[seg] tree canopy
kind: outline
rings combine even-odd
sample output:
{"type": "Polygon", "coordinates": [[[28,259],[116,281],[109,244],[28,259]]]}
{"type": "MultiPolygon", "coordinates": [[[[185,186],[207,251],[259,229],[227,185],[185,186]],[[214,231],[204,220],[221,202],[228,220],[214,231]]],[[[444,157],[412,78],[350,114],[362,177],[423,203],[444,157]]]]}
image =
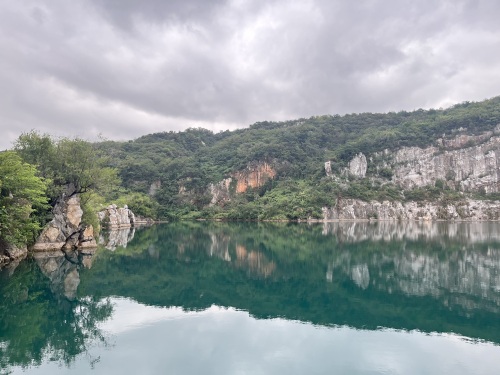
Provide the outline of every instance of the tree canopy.
{"type": "Polygon", "coordinates": [[[6,242],[18,245],[25,244],[32,241],[37,232],[40,228],[40,223],[38,218],[34,213],[45,209],[47,205],[47,200],[46,192],[47,184],[45,180],[37,176],[37,172],[35,167],[22,161],[19,155],[12,151],[0,152],[0,239],[6,242]]]}

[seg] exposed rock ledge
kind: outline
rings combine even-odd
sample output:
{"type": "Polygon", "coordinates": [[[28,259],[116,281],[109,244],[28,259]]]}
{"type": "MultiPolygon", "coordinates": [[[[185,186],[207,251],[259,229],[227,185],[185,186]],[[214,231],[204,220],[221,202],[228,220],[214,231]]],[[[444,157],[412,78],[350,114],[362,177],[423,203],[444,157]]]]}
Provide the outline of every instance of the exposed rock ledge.
{"type": "Polygon", "coordinates": [[[343,199],[338,201],[336,207],[323,207],[323,220],[369,220],[371,219],[380,220],[454,220],[475,221],[500,220],[500,201],[486,201],[467,199],[457,202],[446,204],[439,202],[405,202],[407,203],[386,201],[380,202],[376,201],[366,202],[354,199],[343,199]]]}

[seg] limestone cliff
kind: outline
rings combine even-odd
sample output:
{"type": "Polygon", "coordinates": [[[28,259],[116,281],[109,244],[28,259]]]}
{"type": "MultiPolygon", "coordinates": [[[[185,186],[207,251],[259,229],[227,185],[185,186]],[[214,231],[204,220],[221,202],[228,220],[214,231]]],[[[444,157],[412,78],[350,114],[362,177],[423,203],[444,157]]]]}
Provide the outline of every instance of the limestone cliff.
{"type": "Polygon", "coordinates": [[[391,165],[393,166],[393,182],[405,188],[419,187],[433,184],[439,179],[445,181],[450,188],[462,191],[483,191],[487,193],[499,192],[500,170],[500,137],[490,133],[479,136],[460,136],[448,141],[438,139],[438,146],[434,146],[423,149],[414,147],[404,147],[392,155],[391,165]]]}
{"type": "Polygon", "coordinates": [[[449,203],[445,204],[440,202],[413,202],[385,201],[381,202],[375,201],[367,202],[355,199],[339,199],[335,207],[323,207],[323,220],[368,220],[372,219],[381,220],[462,220],[467,221],[496,220],[500,220],[500,202],[496,201],[487,201],[467,199],[457,202],[449,203]]]}
{"type": "Polygon", "coordinates": [[[53,218],[45,227],[33,247],[34,251],[68,250],[86,248],[92,248],[97,246],[94,237],[92,226],[84,227],[80,224],[83,213],[80,204],[80,198],[78,194],[72,195],[63,195],[57,202],[53,209],[53,218]]]}
{"type": "MultiPolygon", "coordinates": [[[[350,175],[351,175],[358,178],[363,178],[366,176],[367,166],[367,161],[366,156],[362,153],[360,153],[354,157],[349,163],[348,171],[350,175]]],[[[331,170],[330,168],[330,172],[331,174],[331,170]]]]}
{"type": "Polygon", "coordinates": [[[270,179],[275,178],[277,173],[275,168],[270,164],[266,162],[254,162],[247,165],[245,169],[232,173],[231,176],[217,183],[209,185],[208,192],[211,198],[210,205],[214,205],[218,204],[223,205],[231,200],[232,193],[245,193],[250,188],[258,188],[262,186],[270,179]],[[230,187],[234,186],[233,189],[230,187]]]}
{"type": "Polygon", "coordinates": [[[210,205],[212,206],[216,204],[220,204],[222,205],[227,202],[231,200],[230,187],[233,178],[227,178],[217,183],[209,185],[209,191],[211,198],[210,205]]]}
{"type": "Polygon", "coordinates": [[[135,216],[133,212],[129,209],[126,204],[123,208],[119,208],[114,204],[109,206],[104,210],[99,212],[98,217],[100,221],[102,226],[108,229],[114,229],[129,228],[135,226],[136,222],[135,216]]]}
{"type": "Polygon", "coordinates": [[[254,188],[261,187],[266,181],[275,177],[276,173],[275,169],[269,164],[266,162],[256,162],[248,165],[246,169],[237,172],[232,175],[237,180],[236,189],[236,193],[244,193],[249,188],[254,188]]]}
{"type": "MultiPolygon", "coordinates": [[[[450,189],[465,192],[474,192],[493,193],[500,192],[500,123],[494,130],[477,135],[458,134],[451,137],[445,136],[437,140],[435,144],[426,148],[414,147],[404,147],[394,150],[386,150],[366,156],[361,152],[351,160],[341,174],[347,174],[359,178],[363,178],[368,175],[367,170],[371,170],[369,178],[387,178],[387,171],[391,173],[391,182],[404,189],[411,189],[417,187],[434,186],[439,179],[450,189]],[[384,170],[386,174],[381,174],[384,170]]],[[[333,175],[331,161],[326,161],[325,166],[325,175],[331,177],[340,177],[333,175]]]]}

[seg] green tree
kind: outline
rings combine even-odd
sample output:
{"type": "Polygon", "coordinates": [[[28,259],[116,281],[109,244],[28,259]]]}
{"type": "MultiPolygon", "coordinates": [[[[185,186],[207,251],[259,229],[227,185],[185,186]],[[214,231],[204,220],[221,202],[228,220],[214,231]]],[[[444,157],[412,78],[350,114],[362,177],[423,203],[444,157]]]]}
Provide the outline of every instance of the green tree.
{"type": "Polygon", "coordinates": [[[48,134],[41,135],[35,131],[22,134],[15,143],[15,149],[25,162],[36,165],[42,178],[51,179],[50,193],[52,199],[57,198],[69,186],[73,186],[73,193],[84,193],[90,191],[98,191],[105,194],[114,188],[119,182],[116,170],[107,166],[107,159],[98,153],[93,144],[78,138],[73,139],[65,138],[55,141],[48,134]]]}
{"type": "Polygon", "coordinates": [[[32,241],[40,228],[40,224],[37,216],[33,214],[38,210],[43,211],[47,205],[47,200],[46,191],[47,185],[45,181],[37,176],[35,167],[22,161],[22,160],[15,152],[7,151],[0,154],[0,240],[17,245],[25,244],[32,241]]]}

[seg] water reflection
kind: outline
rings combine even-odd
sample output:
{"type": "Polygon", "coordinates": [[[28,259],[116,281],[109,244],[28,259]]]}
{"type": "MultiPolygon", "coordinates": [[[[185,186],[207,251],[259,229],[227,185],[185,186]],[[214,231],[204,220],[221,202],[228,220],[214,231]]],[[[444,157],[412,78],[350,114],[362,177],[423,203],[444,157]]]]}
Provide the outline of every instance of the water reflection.
{"type": "MultiPolygon", "coordinates": [[[[33,260],[23,262],[12,275],[1,273],[0,292],[0,373],[7,372],[15,365],[26,369],[49,361],[69,365],[73,363],[77,355],[88,353],[89,348],[97,344],[107,346],[107,340],[98,327],[98,323],[105,321],[112,315],[112,306],[109,298],[96,299],[91,296],[77,297],[81,269],[92,267],[92,254],[86,254],[54,252],[52,253],[37,253],[33,260]]],[[[87,359],[92,366],[97,360],[88,354],[87,359]]]]}
{"type": "Polygon", "coordinates": [[[376,331],[383,327],[400,332],[453,333],[472,338],[500,344],[500,223],[372,223],[281,224],[175,223],[110,234],[96,254],[49,254],[21,263],[16,271],[0,273],[0,350],[2,366],[38,364],[51,359],[70,364],[76,356],[86,353],[97,342],[107,345],[104,320],[114,327],[121,325],[112,317],[114,296],[159,309],[177,307],[181,313],[209,311],[215,305],[245,311],[251,318],[309,322],[318,327],[347,327],[351,330],[376,331]]]}
{"type": "Polygon", "coordinates": [[[100,234],[98,243],[102,246],[109,250],[114,251],[118,247],[126,247],[128,242],[132,241],[134,237],[136,228],[132,227],[133,228],[125,228],[113,230],[106,231],[102,231],[100,234]]]}

